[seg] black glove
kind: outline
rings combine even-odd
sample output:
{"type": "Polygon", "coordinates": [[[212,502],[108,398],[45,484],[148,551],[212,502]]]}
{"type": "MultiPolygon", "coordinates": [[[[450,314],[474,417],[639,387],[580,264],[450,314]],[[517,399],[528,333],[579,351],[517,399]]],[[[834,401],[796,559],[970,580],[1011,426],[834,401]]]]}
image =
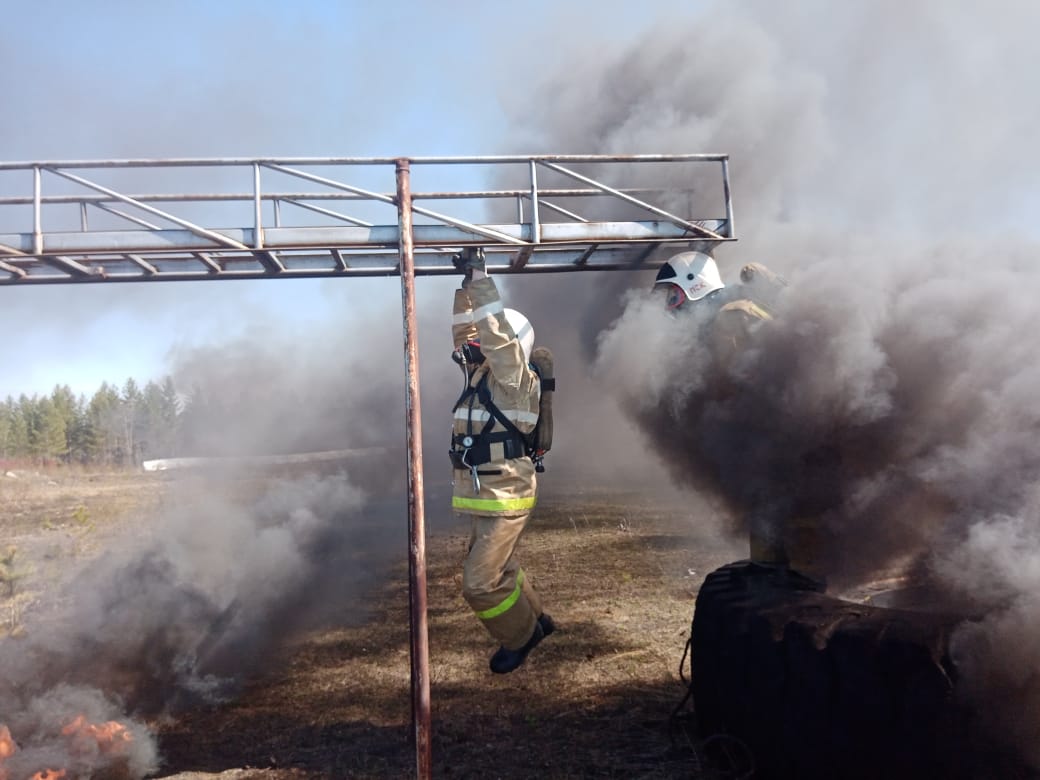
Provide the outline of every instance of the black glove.
{"type": "Polygon", "coordinates": [[[460,252],[453,255],[452,260],[453,264],[457,270],[464,274],[466,281],[471,281],[473,269],[485,271],[485,257],[483,248],[477,247],[467,247],[460,252]]]}

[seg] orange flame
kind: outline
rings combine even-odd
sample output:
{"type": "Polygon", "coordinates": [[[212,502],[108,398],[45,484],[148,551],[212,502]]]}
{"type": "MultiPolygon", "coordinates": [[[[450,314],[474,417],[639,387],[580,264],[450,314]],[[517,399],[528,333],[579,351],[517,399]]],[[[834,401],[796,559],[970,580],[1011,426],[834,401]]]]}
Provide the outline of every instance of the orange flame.
{"type": "Polygon", "coordinates": [[[132,734],[124,725],[116,721],[109,721],[102,724],[95,724],[89,723],[84,715],[79,715],[62,729],[62,734],[71,737],[75,745],[88,748],[91,739],[102,753],[122,753],[127,749],[127,745],[132,741],[132,734]]]}
{"type": "Polygon", "coordinates": [[[2,765],[3,760],[11,756],[18,748],[12,737],[8,728],[4,725],[0,724],[0,765],[2,765]]]}
{"type": "MultiPolygon", "coordinates": [[[[0,724],[0,780],[8,780],[8,773],[3,765],[6,759],[15,753],[18,748],[6,726],[0,724]]],[[[67,773],[65,769],[44,769],[33,774],[29,780],[60,780],[66,777],[67,773]]]]}
{"type": "Polygon", "coordinates": [[[0,780],[8,780],[8,774],[4,766],[6,759],[15,753],[18,749],[17,745],[14,741],[8,728],[4,725],[0,723],[0,780]]]}
{"type": "MultiPolygon", "coordinates": [[[[103,754],[123,755],[132,739],[132,734],[123,724],[113,721],[97,724],[89,723],[84,715],[79,715],[62,729],[62,735],[71,739],[73,749],[85,752],[91,751],[94,746],[103,754]]],[[[18,747],[6,726],[0,723],[0,780],[9,780],[9,774],[5,767],[6,760],[17,751],[18,747]]],[[[67,776],[67,769],[48,769],[40,770],[31,776],[30,780],[61,780],[67,776]]]]}

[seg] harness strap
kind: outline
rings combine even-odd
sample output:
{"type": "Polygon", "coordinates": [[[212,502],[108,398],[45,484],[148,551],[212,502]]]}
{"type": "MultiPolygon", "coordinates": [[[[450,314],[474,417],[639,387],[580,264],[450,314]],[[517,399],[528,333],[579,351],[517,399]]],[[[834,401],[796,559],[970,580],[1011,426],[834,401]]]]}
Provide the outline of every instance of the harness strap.
{"type": "Polygon", "coordinates": [[[487,384],[486,372],[475,386],[467,386],[453,407],[453,413],[469,399],[471,412],[473,395],[489,413],[488,419],[479,433],[474,434],[472,430],[472,420],[467,420],[467,434],[453,434],[450,455],[455,468],[466,469],[492,461],[491,444],[499,443],[503,444],[503,456],[508,459],[513,459],[528,456],[530,448],[528,438],[517,427],[493,402],[487,384]],[[493,432],[489,431],[497,420],[506,430],[493,432]],[[468,447],[465,440],[469,440],[468,447]]]}
{"type": "Polygon", "coordinates": [[[524,444],[526,449],[528,437],[520,431],[513,421],[509,420],[501,410],[494,404],[487,386],[486,375],[476,387],[476,392],[481,403],[488,411],[493,419],[497,420],[503,427],[521,440],[524,444]]]}

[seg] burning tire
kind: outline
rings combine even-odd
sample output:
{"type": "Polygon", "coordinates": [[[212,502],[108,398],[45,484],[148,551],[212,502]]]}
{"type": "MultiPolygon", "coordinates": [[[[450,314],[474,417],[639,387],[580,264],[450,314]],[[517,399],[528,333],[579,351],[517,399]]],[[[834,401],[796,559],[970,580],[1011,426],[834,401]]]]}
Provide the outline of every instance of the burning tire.
{"type": "Polygon", "coordinates": [[[955,696],[956,675],[948,655],[949,638],[960,617],[870,606],[823,595],[812,582],[788,570],[738,561],[708,575],[697,597],[691,635],[691,685],[699,732],[704,737],[727,735],[741,741],[753,757],[755,778],[963,778],[976,776],[965,756],[969,723],[955,696]]]}

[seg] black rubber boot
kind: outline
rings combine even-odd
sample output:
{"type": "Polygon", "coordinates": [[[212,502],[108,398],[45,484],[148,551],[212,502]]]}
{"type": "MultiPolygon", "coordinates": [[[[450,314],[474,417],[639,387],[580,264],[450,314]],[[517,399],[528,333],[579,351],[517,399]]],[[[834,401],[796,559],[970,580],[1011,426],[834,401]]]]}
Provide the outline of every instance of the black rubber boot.
{"type": "MultiPolygon", "coordinates": [[[[505,674],[513,671],[522,665],[530,652],[546,635],[541,618],[539,618],[531,637],[523,647],[513,650],[501,647],[494,653],[490,660],[490,668],[493,673],[500,674],[505,674]]],[[[549,620],[552,631],[556,628],[549,620]]]]}
{"type": "Polygon", "coordinates": [[[547,637],[555,631],[556,627],[552,618],[548,614],[544,613],[538,617],[538,622],[541,626],[545,637],[547,637]]]}

